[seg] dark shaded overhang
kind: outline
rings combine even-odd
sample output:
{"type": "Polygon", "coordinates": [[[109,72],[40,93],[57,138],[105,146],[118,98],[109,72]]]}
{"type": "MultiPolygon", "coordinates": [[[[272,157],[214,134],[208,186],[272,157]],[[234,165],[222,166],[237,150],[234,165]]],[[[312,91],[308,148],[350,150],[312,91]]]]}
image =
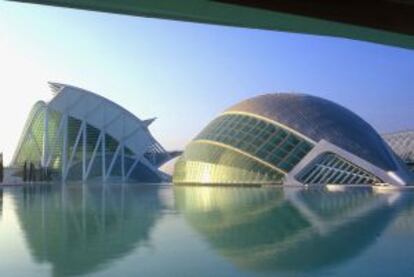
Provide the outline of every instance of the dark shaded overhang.
{"type": "Polygon", "coordinates": [[[311,34],[339,37],[372,42],[406,48],[414,49],[414,0],[390,0],[340,1],[318,0],[311,1],[305,0],[219,0],[86,0],[10,0],[13,1],[26,2],[74,8],[140,16],[233,26],[311,34]]]}

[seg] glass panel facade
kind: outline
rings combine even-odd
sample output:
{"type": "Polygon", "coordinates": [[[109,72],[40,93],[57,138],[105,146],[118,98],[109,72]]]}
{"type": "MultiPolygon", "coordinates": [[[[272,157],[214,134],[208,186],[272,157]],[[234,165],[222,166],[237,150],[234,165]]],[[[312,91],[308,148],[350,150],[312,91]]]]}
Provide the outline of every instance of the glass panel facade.
{"type": "Polygon", "coordinates": [[[38,102],[33,108],[29,116],[29,118],[24,128],[22,137],[21,137],[18,148],[18,152],[14,158],[15,164],[19,166],[23,166],[25,162],[28,163],[32,162],[37,165],[40,161],[42,151],[43,143],[43,126],[45,118],[45,107],[44,103],[38,102]]]}
{"type": "Polygon", "coordinates": [[[236,184],[255,183],[281,183],[284,175],[292,169],[313,147],[312,143],[287,129],[266,120],[245,114],[224,114],[211,122],[187,147],[184,153],[176,164],[173,181],[177,183],[196,183],[225,184],[232,183],[236,184]]]}
{"type": "Polygon", "coordinates": [[[282,128],[271,123],[251,116],[239,114],[224,114],[213,121],[197,136],[195,140],[209,140],[229,145],[245,152],[273,165],[287,173],[314,147],[311,143],[286,129],[282,128]]]}
{"type": "MultiPolygon", "coordinates": [[[[58,112],[51,110],[47,110],[47,121],[46,118],[46,105],[40,101],[32,110],[23,132],[18,148],[12,163],[13,166],[23,169],[25,163],[29,166],[31,162],[37,169],[41,168],[41,164],[44,148],[45,139],[47,139],[47,144],[46,155],[48,158],[48,169],[52,176],[57,178],[61,177],[63,162],[64,131],[65,125],[67,129],[66,158],[66,164],[71,163],[67,170],[67,174],[66,178],[69,180],[78,180],[82,178],[83,170],[83,148],[82,121],[74,117],[68,116],[67,125],[62,122],[62,115],[58,112]],[[48,123],[46,131],[45,123],[48,123]],[[47,131],[47,138],[44,137],[47,131]]],[[[105,158],[104,160],[102,154],[102,140],[98,140],[102,131],[89,124],[86,124],[86,166],[90,167],[88,178],[101,177],[103,173],[103,161],[105,160],[105,170],[109,172],[112,160],[115,158],[109,177],[120,177],[130,171],[130,179],[146,182],[157,182],[161,181],[160,176],[153,170],[140,163],[136,163],[132,170],[129,169],[133,164],[136,157],[134,152],[125,146],[125,168],[122,172],[122,151],[116,151],[118,147],[119,142],[109,134],[105,134],[105,158]],[[96,148],[95,157],[91,165],[90,163],[96,148]]]]}
{"type": "MultiPolygon", "coordinates": [[[[48,113],[48,150],[51,157],[51,162],[49,167],[57,170],[61,168],[61,151],[63,144],[63,137],[59,135],[58,131],[60,126],[62,117],[60,113],[53,111],[49,110],[48,113]]],[[[43,125],[41,128],[44,129],[43,125]]]]}
{"type": "Polygon", "coordinates": [[[205,183],[228,184],[232,183],[237,184],[247,184],[267,183],[265,182],[274,183],[280,182],[285,175],[251,158],[233,150],[211,144],[201,142],[197,142],[189,145],[183,155],[175,165],[174,181],[180,183],[205,183]]]}
{"type": "Polygon", "coordinates": [[[373,184],[382,182],[381,180],[361,168],[342,158],[332,153],[325,153],[320,156],[300,173],[298,177],[299,181],[305,184],[319,184],[323,185],[328,184],[373,184]]]}
{"type": "Polygon", "coordinates": [[[75,150],[73,158],[72,163],[75,163],[82,160],[82,139],[80,138],[77,146],[76,149],[74,149],[76,145],[76,141],[78,137],[78,134],[81,128],[81,124],[82,124],[81,120],[72,117],[68,117],[68,127],[67,125],[68,131],[68,139],[67,146],[68,160],[72,154],[73,150],[74,152],[75,150]]]}
{"type": "Polygon", "coordinates": [[[87,147],[86,148],[87,156],[92,156],[94,150],[99,138],[100,134],[100,130],[88,124],[87,123],[86,130],[86,143],[87,147]]]}

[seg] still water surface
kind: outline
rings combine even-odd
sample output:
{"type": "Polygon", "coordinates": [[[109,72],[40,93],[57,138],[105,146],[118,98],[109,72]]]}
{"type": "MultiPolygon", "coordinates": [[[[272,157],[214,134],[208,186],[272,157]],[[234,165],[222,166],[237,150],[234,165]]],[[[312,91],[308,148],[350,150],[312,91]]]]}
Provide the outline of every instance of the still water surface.
{"type": "Polygon", "coordinates": [[[414,271],[414,193],[409,191],[380,193],[367,188],[350,188],[343,191],[313,190],[287,188],[187,187],[177,187],[166,185],[87,185],[71,184],[66,186],[52,185],[0,189],[0,276],[211,276],[305,276],[309,275],[330,276],[411,276],[414,271]]]}

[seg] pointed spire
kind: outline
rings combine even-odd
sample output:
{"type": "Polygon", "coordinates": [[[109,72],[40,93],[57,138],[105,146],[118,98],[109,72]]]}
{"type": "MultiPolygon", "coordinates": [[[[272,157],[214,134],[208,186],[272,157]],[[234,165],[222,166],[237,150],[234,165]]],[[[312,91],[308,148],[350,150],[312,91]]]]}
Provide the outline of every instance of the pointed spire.
{"type": "Polygon", "coordinates": [[[142,121],[143,124],[147,127],[153,123],[157,118],[155,117],[153,118],[147,119],[142,121]]]}

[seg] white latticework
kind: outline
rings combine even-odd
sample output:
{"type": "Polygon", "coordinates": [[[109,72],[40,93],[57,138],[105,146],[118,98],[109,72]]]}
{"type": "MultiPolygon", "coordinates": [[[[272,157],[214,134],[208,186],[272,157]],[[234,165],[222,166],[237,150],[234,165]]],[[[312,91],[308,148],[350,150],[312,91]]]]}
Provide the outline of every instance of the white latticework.
{"type": "Polygon", "coordinates": [[[397,155],[404,161],[409,164],[413,164],[414,162],[414,130],[410,131],[407,131],[395,133],[387,134],[383,135],[383,137],[397,155]]]}

